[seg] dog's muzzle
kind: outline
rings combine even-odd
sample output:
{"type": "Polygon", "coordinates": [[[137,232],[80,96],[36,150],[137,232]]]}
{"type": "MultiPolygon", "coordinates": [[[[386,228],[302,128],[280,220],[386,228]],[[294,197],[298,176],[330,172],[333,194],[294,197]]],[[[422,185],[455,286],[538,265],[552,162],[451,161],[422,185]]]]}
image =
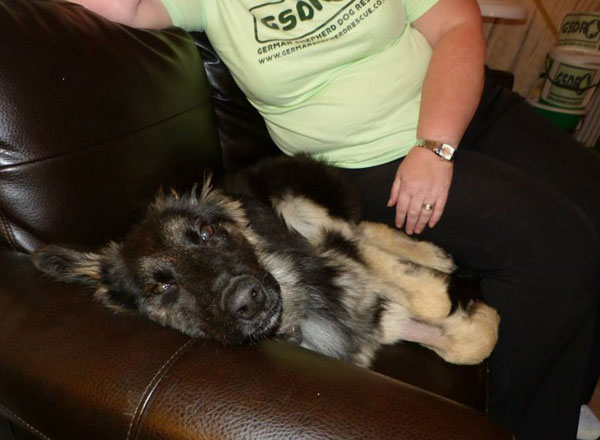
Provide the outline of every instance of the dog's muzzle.
{"type": "Polygon", "coordinates": [[[235,331],[229,334],[238,338],[237,343],[244,343],[250,340],[259,340],[273,333],[278,326],[282,315],[282,300],[280,294],[279,286],[272,277],[263,277],[263,282],[250,275],[239,275],[230,279],[228,284],[222,293],[220,306],[223,312],[235,321],[235,331]]]}
{"type": "Polygon", "coordinates": [[[260,312],[264,310],[266,297],[264,288],[260,282],[252,276],[242,275],[233,278],[223,292],[221,304],[223,310],[230,314],[233,318],[247,321],[253,319],[260,312]]]}

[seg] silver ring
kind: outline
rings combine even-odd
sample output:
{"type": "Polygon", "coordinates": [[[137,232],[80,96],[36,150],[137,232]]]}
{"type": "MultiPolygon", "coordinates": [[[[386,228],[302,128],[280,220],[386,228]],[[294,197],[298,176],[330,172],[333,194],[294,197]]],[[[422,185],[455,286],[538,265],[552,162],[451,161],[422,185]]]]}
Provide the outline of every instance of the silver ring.
{"type": "Polygon", "coordinates": [[[426,211],[430,211],[433,210],[433,204],[425,203],[422,205],[422,209],[426,211]]]}

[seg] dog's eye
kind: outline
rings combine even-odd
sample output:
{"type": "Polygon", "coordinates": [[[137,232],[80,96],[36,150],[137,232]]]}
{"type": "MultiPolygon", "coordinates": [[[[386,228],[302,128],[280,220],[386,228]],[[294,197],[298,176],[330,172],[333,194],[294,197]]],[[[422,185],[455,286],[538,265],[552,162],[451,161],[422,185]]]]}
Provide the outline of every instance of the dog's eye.
{"type": "Polygon", "coordinates": [[[207,241],[214,233],[214,230],[212,226],[208,225],[204,225],[200,230],[200,237],[203,241],[207,241]]]}
{"type": "Polygon", "coordinates": [[[175,283],[155,283],[152,289],[152,292],[157,295],[162,295],[166,293],[175,287],[175,283]]]}

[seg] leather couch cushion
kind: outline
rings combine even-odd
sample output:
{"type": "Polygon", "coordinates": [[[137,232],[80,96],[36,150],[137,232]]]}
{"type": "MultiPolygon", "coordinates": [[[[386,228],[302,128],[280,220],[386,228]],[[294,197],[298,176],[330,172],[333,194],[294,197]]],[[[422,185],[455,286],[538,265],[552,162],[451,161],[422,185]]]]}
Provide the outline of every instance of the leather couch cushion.
{"type": "Polygon", "coordinates": [[[205,167],[219,169],[222,161],[204,69],[194,43],[189,34],[177,29],[160,32],[137,30],[115,25],[75,4],[40,0],[22,1],[0,0],[0,26],[3,38],[0,51],[0,117],[0,244],[28,252],[44,241],[96,245],[123,234],[139,212],[160,186],[186,186],[201,179],[205,167]]]}

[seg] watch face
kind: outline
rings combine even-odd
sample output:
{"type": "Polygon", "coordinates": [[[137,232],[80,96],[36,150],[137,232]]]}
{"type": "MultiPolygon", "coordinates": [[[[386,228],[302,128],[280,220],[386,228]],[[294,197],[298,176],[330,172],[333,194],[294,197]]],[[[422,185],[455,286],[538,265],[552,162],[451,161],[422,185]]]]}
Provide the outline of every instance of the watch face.
{"type": "Polygon", "coordinates": [[[443,144],[439,149],[438,151],[440,156],[447,160],[451,160],[453,156],[455,149],[450,146],[446,144],[443,144]]]}
{"type": "Polygon", "coordinates": [[[421,146],[433,152],[439,156],[443,159],[448,161],[452,161],[455,152],[455,148],[447,144],[439,142],[430,141],[426,141],[421,146]]]}

